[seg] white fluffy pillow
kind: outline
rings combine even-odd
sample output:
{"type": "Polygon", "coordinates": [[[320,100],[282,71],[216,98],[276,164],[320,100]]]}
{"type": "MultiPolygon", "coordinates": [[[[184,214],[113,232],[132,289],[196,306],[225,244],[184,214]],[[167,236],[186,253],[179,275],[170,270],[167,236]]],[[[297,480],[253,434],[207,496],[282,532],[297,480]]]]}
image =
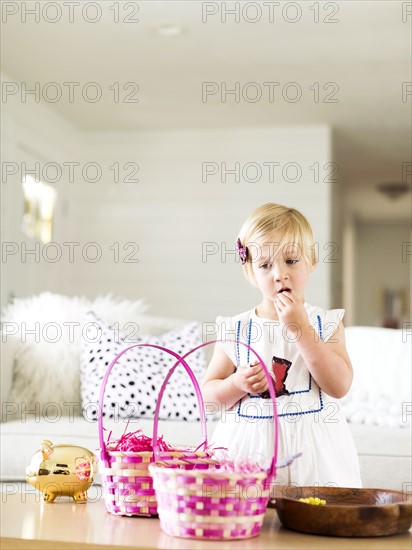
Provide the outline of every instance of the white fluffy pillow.
{"type": "MultiPolygon", "coordinates": [[[[96,420],[102,381],[109,365],[117,354],[136,343],[141,343],[162,346],[182,355],[202,344],[200,323],[192,322],[160,336],[151,336],[135,335],[134,340],[99,320],[94,313],[90,312],[87,318],[90,330],[83,342],[80,365],[82,405],[85,418],[89,421],[96,420]]],[[[103,416],[110,419],[131,418],[153,418],[159,390],[170,368],[175,364],[176,360],[172,355],[155,348],[141,346],[130,349],[118,359],[110,374],[106,388],[103,406],[103,416]]],[[[196,395],[191,381],[183,366],[179,365],[167,385],[160,412],[160,419],[169,420],[200,421],[196,395]]],[[[205,357],[201,349],[187,357],[188,364],[199,381],[206,371],[205,357]]]]}
{"type": "MultiPolygon", "coordinates": [[[[129,321],[142,318],[147,308],[143,300],[131,301],[114,298],[109,295],[98,297],[92,301],[82,297],[72,297],[46,292],[33,297],[16,299],[2,310],[2,333],[3,343],[12,345],[14,349],[14,362],[13,383],[11,399],[18,403],[25,403],[26,410],[36,410],[41,413],[43,407],[50,403],[74,403],[78,410],[80,406],[80,392],[79,359],[83,328],[87,311],[93,309],[104,319],[110,322],[117,322],[121,328],[129,321]]],[[[62,414],[69,414],[71,408],[67,405],[62,407],[62,414]]]]}

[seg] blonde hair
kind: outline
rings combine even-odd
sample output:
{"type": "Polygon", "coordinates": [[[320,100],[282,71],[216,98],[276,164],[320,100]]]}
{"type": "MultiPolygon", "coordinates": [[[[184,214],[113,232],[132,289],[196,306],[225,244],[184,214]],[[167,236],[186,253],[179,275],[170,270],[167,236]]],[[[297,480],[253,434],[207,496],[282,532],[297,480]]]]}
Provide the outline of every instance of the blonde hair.
{"type": "Polygon", "coordinates": [[[239,233],[239,238],[242,245],[248,247],[248,253],[247,260],[243,267],[245,276],[253,282],[254,280],[252,265],[252,249],[256,247],[258,242],[265,238],[266,242],[279,244],[276,255],[287,247],[293,246],[297,247],[299,251],[309,266],[314,266],[317,262],[314,237],[312,229],[308,221],[303,214],[296,209],[273,203],[266,203],[254,210],[248,217],[244,223],[239,233]]]}

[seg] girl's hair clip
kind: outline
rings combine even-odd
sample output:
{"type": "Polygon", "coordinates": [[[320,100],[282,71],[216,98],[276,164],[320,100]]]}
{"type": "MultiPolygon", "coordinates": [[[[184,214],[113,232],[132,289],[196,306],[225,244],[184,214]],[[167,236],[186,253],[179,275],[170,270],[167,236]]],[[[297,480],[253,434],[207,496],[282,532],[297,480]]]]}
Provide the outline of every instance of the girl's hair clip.
{"type": "Polygon", "coordinates": [[[240,239],[241,238],[238,238],[236,242],[236,249],[238,252],[242,264],[243,266],[246,262],[247,261],[248,249],[245,245],[243,248],[240,239]]]}

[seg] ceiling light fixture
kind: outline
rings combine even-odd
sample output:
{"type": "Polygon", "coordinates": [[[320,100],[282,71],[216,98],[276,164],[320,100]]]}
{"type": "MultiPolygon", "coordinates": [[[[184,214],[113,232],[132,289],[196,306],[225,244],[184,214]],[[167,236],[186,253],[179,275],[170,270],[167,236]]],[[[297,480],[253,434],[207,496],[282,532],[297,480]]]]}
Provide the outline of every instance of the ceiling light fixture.
{"type": "Polygon", "coordinates": [[[403,182],[385,182],[376,184],[377,191],[381,193],[391,200],[395,200],[399,198],[409,192],[411,188],[410,184],[403,182]]]}
{"type": "Polygon", "coordinates": [[[184,32],[185,28],[184,26],[178,23],[172,22],[165,22],[157,25],[155,28],[156,33],[161,36],[172,37],[181,35],[184,32]]]}

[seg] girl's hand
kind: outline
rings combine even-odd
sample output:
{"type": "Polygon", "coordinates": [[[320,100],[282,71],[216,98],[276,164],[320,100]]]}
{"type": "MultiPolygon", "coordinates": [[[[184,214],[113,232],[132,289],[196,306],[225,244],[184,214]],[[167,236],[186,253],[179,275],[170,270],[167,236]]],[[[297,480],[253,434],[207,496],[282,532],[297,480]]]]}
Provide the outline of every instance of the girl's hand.
{"type": "Polygon", "coordinates": [[[264,370],[258,361],[256,361],[251,365],[246,365],[237,369],[235,373],[233,374],[235,386],[240,390],[246,393],[256,394],[264,392],[268,388],[268,384],[264,370]]]}
{"type": "Polygon", "coordinates": [[[284,325],[288,325],[288,333],[294,336],[298,334],[300,330],[308,324],[309,320],[304,305],[304,298],[297,295],[291,291],[285,291],[278,294],[274,302],[275,308],[281,321],[284,325]]]}

